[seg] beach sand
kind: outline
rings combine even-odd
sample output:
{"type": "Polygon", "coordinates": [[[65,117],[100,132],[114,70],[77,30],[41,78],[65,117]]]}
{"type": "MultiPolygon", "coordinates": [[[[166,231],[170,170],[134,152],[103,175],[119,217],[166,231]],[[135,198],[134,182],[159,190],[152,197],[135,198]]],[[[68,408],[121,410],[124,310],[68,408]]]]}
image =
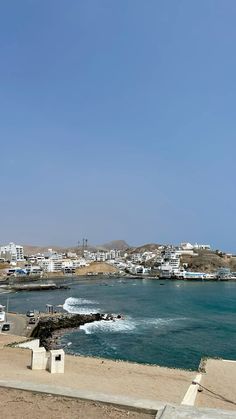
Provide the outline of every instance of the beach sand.
{"type": "MultiPolygon", "coordinates": [[[[130,411],[117,407],[90,400],[69,399],[63,396],[54,396],[46,394],[36,394],[20,390],[4,388],[4,384],[14,388],[14,382],[23,384],[18,387],[36,391],[43,389],[53,394],[53,389],[61,388],[78,391],[84,394],[90,394],[89,399],[98,400],[104,400],[101,395],[130,398],[137,401],[144,400],[155,402],[171,403],[180,405],[189,386],[196,375],[196,372],[169,368],[96,358],[66,355],[65,360],[65,374],[51,374],[46,371],[33,371],[29,368],[31,359],[31,350],[4,346],[12,340],[16,342],[17,336],[0,335],[0,385],[3,386],[0,393],[0,406],[2,418],[40,418],[44,417],[57,418],[115,418],[123,418],[127,416],[131,418],[149,418],[154,417],[147,413],[130,411]]],[[[202,392],[197,395],[195,406],[217,408],[232,410],[236,410],[236,362],[228,362],[221,360],[208,359],[206,363],[206,374],[203,374],[201,384],[205,387],[202,392]]],[[[21,336],[20,341],[25,339],[21,336]]]]}
{"type": "Polygon", "coordinates": [[[29,368],[31,357],[31,351],[27,349],[5,347],[0,350],[0,380],[17,380],[23,382],[65,387],[94,393],[129,397],[137,399],[157,400],[180,404],[192,380],[197,373],[188,371],[124,362],[119,362],[103,359],[66,355],[65,362],[65,374],[51,374],[46,371],[33,371],[29,368]]]}
{"type": "Polygon", "coordinates": [[[207,373],[202,375],[201,385],[204,387],[202,392],[198,393],[195,405],[198,407],[205,407],[218,408],[228,410],[236,410],[236,361],[228,361],[217,359],[207,359],[205,367],[207,373]]]}

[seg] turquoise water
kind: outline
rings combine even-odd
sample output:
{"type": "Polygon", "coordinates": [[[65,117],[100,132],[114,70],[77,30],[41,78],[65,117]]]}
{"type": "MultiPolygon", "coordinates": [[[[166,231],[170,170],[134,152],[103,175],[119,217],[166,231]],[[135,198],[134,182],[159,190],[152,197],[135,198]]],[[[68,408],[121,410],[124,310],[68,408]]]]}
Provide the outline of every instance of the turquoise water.
{"type": "MultiPolygon", "coordinates": [[[[85,325],[75,332],[66,334],[62,339],[63,344],[71,342],[68,351],[79,354],[126,360],[142,363],[157,364],[172,367],[196,369],[202,356],[220,357],[230,359],[235,359],[236,336],[236,282],[198,282],[174,281],[107,279],[98,280],[91,280],[77,281],[71,285],[69,290],[38,292],[18,293],[10,295],[10,310],[24,312],[29,309],[45,310],[46,303],[57,304],[64,304],[64,308],[70,312],[81,313],[97,312],[123,314],[126,319],[113,322],[97,322],[85,325]]],[[[6,296],[2,296],[0,303],[4,303],[6,296]]]]}

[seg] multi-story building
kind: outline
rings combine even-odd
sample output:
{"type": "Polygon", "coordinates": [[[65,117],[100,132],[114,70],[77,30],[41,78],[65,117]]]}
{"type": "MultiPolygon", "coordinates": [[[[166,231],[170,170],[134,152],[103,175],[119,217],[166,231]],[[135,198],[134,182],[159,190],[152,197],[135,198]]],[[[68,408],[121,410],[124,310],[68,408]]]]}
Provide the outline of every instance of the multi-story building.
{"type": "Polygon", "coordinates": [[[131,258],[132,262],[137,263],[142,262],[142,257],[141,253],[136,253],[132,254],[131,258]]]}
{"type": "Polygon", "coordinates": [[[61,260],[57,259],[46,259],[40,263],[40,265],[45,272],[58,272],[62,270],[62,258],[61,260]]]}
{"type": "Polygon", "coordinates": [[[103,262],[116,259],[118,257],[120,257],[120,251],[115,250],[105,251],[100,251],[92,252],[85,250],[84,253],[84,258],[87,260],[102,262],[103,262]]]}
{"type": "Polygon", "coordinates": [[[193,249],[202,250],[211,250],[211,246],[208,244],[199,244],[195,243],[193,247],[195,248],[193,249]]]}
{"type": "Polygon", "coordinates": [[[163,262],[159,268],[161,277],[166,278],[170,278],[174,274],[178,272],[180,268],[180,258],[178,252],[173,248],[167,248],[163,256],[163,262]]]}
{"type": "Polygon", "coordinates": [[[5,259],[6,261],[8,260],[11,262],[15,262],[24,261],[24,253],[23,246],[17,245],[12,242],[7,245],[3,246],[0,247],[0,257],[5,259]]]}

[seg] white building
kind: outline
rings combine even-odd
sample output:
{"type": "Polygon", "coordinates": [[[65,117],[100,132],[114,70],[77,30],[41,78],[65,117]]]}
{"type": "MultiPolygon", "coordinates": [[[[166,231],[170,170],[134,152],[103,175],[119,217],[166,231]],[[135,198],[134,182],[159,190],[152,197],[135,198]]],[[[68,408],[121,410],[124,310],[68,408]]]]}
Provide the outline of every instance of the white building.
{"type": "Polygon", "coordinates": [[[211,246],[208,244],[199,244],[195,243],[194,245],[194,249],[205,250],[211,250],[211,246]]]}
{"type": "Polygon", "coordinates": [[[164,262],[164,260],[162,256],[160,255],[158,255],[155,260],[155,263],[158,264],[163,264],[164,262]]]}
{"type": "Polygon", "coordinates": [[[17,245],[11,242],[7,245],[3,246],[0,247],[0,256],[6,260],[10,260],[10,262],[15,262],[24,261],[24,253],[23,246],[17,245]]]}
{"type": "Polygon", "coordinates": [[[169,258],[169,263],[173,270],[178,270],[180,266],[180,258],[176,255],[177,256],[173,256],[170,260],[169,258]]]}
{"type": "Polygon", "coordinates": [[[190,243],[188,242],[184,242],[186,243],[181,243],[180,246],[181,249],[184,250],[193,250],[194,246],[190,243]]]}
{"type": "Polygon", "coordinates": [[[62,270],[62,258],[61,260],[57,259],[46,259],[40,263],[40,265],[46,273],[47,272],[58,272],[62,270]]]}
{"type": "Polygon", "coordinates": [[[158,268],[160,271],[160,278],[171,278],[172,276],[173,270],[169,263],[167,262],[165,263],[158,268]]]}
{"type": "Polygon", "coordinates": [[[173,248],[167,248],[164,253],[163,262],[159,268],[160,270],[160,276],[164,278],[168,278],[172,277],[172,275],[179,271],[180,267],[180,256],[177,250],[173,248]]]}
{"type": "Polygon", "coordinates": [[[26,272],[31,275],[31,274],[36,275],[36,274],[41,275],[42,273],[42,268],[40,266],[36,265],[27,265],[26,268],[26,272]]]}
{"type": "Polygon", "coordinates": [[[108,261],[113,260],[120,257],[120,251],[115,249],[113,249],[109,251],[101,251],[91,252],[87,250],[84,251],[84,258],[87,260],[93,261],[104,262],[108,261]]]}
{"type": "Polygon", "coordinates": [[[141,253],[136,253],[132,254],[131,258],[132,262],[137,263],[142,262],[142,257],[141,253]]]}

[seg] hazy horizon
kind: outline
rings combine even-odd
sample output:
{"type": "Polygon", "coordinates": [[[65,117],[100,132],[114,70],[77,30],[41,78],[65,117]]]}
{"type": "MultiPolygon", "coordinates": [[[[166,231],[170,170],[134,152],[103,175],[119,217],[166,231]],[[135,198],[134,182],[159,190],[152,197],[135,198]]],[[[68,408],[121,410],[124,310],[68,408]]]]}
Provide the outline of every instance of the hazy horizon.
{"type": "Polygon", "coordinates": [[[236,39],[236,3],[232,0],[200,0],[196,2],[168,0],[164,2],[136,0],[113,2],[107,0],[65,1],[14,0],[1,3],[0,24],[1,83],[0,92],[0,144],[1,148],[0,243],[50,244],[62,246],[75,246],[84,236],[92,244],[101,244],[120,237],[132,245],[147,243],[178,243],[186,241],[211,244],[213,248],[236,252],[235,226],[236,200],[234,192],[235,184],[236,120],[235,116],[236,62],[234,51],[236,39]]]}

